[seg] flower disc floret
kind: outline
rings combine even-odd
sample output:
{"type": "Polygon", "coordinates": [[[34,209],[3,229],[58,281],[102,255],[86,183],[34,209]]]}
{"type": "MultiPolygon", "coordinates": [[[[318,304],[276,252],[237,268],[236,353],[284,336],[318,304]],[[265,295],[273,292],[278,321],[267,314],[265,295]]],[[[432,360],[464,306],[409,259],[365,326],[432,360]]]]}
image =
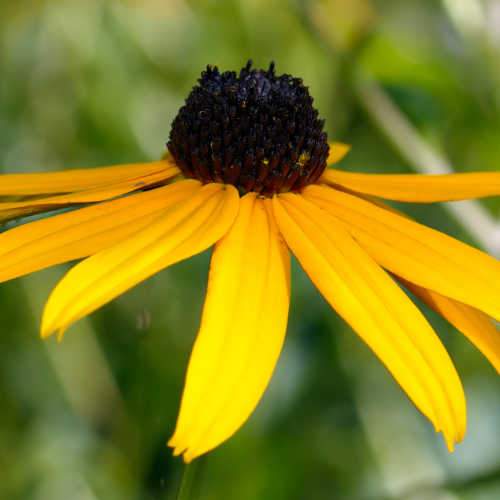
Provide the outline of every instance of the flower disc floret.
{"type": "Polygon", "coordinates": [[[327,135],[323,130],[324,121],[319,118],[308,89],[300,79],[287,74],[276,76],[273,62],[267,70],[253,69],[251,60],[238,74],[233,71],[220,73],[217,67],[208,66],[186,100],[173,122],[168,145],[168,149],[185,176],[205,182],[223,182],[236,186],[242,194],[253,191],[268,196],[281,192],[296,191],[318,180],[326,167],[329,150],[327,135]]]}

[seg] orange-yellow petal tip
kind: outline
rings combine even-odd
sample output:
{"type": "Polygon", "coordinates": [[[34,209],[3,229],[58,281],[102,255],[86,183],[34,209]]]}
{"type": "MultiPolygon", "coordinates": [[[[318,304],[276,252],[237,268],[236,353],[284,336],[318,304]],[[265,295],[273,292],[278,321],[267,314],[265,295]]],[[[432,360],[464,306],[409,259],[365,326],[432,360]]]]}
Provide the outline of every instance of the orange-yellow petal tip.
{"type": "Polygon", "coordinates": [[[190,450],[187,450],[183,455],[183,461],[187,464],[191,463],[192,461],[193,460],[199,456],[194,452],[190,450]]]}
{"type": "Polygon", "coordinates": [[[455,442],[452,440],[450,440],[446,439],[447,448],[449,453],[454,453],[455,449],[455,442]]]}
{"type": "Polygon", "coordinates": [[[47,314],[47,305],[46,303],[42,316],[40,328],[40,335],[43,340],[58,332],[61,329],[55,325],[53,321],[48,321],[47,314]]]}
{"type": "Polygon", "coordinates": [[[57,335],[57,342],[60,343],[61,343],[63,339],[66,332],[66,328],[62,328],[58,330],[57,335]]]}
{"type": "Polygon", "coordinates": [[[179,456],[186,450],[186,446],[183,446],[180,442],[177,436],[177,435],[176,431],[168,441],[167,443],[167,447],[172,448],[172,453],[175,457],[179,456]]]}
{"type": "Polygon", "coordinates": [[[329,165],[337,163],[343,159],[347,155],[351,149],[351,145],[343,143],[338,142],[330,143],[330,148],[329,155],[327,160],[327,164],[329,165]]]}
{"type": "Polygon", "coordinates": [[[49,328],[45,327],[42,323],[42,325],[40,329],[40,337],[45,340],[46,339],[53,335],[55,332],[56,334],[56,330],[49,328]]]}
{"type": "Polygon", "coordinates": [[[177,457],[177,456],[181,455],[184,450],[183,448],[179,447],[175,447],[173,450],[173,456],[177,457]]]}
{"type": "Polygon", "coordinates": [[[446,445],[449,452],[450,453],[454,453],[456,448],[456,445],[461,443],[463,441],[464,437],[464,432],[466,432],[462,430],[453,436],[445,436],[446,445]]]}
{"type": "Polygon", "coordinates": [[[185,446],[173,445],[170,440],[168,443],[168,447],[169,447],[173,448],[172,453],[173,457],[178,457],[182,455],[182,460],[183,458],[184,463],[188,464],[197,456],[194,456],[193,452],[188,450],[185,446]]]}
{"type": "Polygon", "coordinates": [[[70,325],[66,324],[62,324],[58,321],[50,320],[49,321],[47,313],[46,314],[47,309],[45,309],[42,317],[40,329],[40,336],[42,339],[46,339],[53,335],[57,335],[57,341],[58,343],[62,342],[64,336],[70,325]]]}
{"type": "Polygon", "coordinates": [[[463,441],[465,434],[465,424],[458,429],[454,434],[444,431],[442,431],[445,442],[449,453],[455,453],[456,445],[461,443],[463,441]]]}

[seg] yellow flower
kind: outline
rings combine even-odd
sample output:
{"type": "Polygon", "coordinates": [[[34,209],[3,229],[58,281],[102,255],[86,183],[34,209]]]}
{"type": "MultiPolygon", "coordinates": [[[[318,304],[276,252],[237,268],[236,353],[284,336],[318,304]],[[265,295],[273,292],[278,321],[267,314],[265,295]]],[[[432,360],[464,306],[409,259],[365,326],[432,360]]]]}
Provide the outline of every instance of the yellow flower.
{"type": "Polygon", "coordinates": [[[0,176],[0,196],[10,198],[0,204],[0,221],[70,206],[79,208],[11,228],[0,235],[0,280],[5,281],[55,264],[83,258],[57,285],[46,303],[41,326],[41,337],[63,332],[75,322],[155,273],[214,245],[207,292],[200,328],[190,360],[176,430],[168,444],[188,462],[224,442],[240,428],[253,412],[270,380],[284,342],[290,297],[290,250],[328,302],[377,355],[417,407],[444,436],[450,450],[463,438],[466,425],[465,399],[460,379],[442,343],[398,283],[410,290],[467,336],[500,371],[500,335],[490,317],[500,320],[500,262],[482,252],[397,213],[378,199],[425,203],[500,195],[500,173],[482,173],[436,176],[355,174],[325,167],[342,159],[349,147],[337,143],[329,146],[308,91],[299,79],[275,74],[273,65],[266,71],[252,69],[250,63],[237,74],[208,67],[174,120],[168,146],[171,153],[159,162],[53,173],[0,176]]]}

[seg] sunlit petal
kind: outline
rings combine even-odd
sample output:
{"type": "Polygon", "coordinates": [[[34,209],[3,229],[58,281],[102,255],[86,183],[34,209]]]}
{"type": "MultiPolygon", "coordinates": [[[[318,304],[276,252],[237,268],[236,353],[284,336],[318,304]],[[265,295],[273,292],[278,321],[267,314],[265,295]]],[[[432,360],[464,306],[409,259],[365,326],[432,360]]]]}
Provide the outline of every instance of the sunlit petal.
{"type": "Polygon", "coordinates": [[[425,319],[405,294],[394,282],[361,248],[348,233],[339,221],[320,208],[299,195],[285,194],[274,198],[274,208],[279,228],[289,246],[306,272],[332,307],[346,320],[382,361],[415,404],[434,424],[437,430],[443,430],[449,448],[462,439],[465,429],[465,402],[461,383],[450,359],[441,343],[425,319]]]}
{"type": "Polygon", "coordinates": [[[148,175],[165,173],[165,179],[176,175],[179,171],[169,159],[146,163],[129,164],[97,168],[73,169],[63,171],[31,174],[25,173],[0,175],[0,196],[40,195],[45,194],[68,193],[76,191],[101,187],[111,184],[138,179],[148,175]]]}
{"type": "Polygon", "coordinates": [[[289,256],[275,225],[270,207],[267,211],[265,203],[252,193],[242,198],[239,216],[229,233],[216,245],[212,259],[208,288],[201,325],[190,360],[177,428],[169,444],[177,454],[183,453],[187,462],[215,447],[227,439],[243,425],[258,403],[270,380],[283,344],[286,329],[290,290],[289,277],[289,256]]]}
{"type": "Polygon", "coordinates": [[[333,142],[328,146],[330,146],[329,155],[327,160],[327,164],[333,164],[337,163],[343,159],[347,155],[351,149],[350,145],[338,142],[333,142]]]}
{"type": "Polygon", "coordinates": [[[19,202],[0,202],[0,221],[5,221],[24,216],[79,204],[93,203],[118,197],[134,191],[141,190],[165,181],[170,177],[177,173],[175,169],[171,169],[170,172],[166,170],[134,179],[107,185],[103,187],[82,190],[74,193],[31,199],[19,202]]]}
{"type": "Polygon", "coordinates": [[[404,285],[414,294],[453,325],[459,331],[465,335],[483,354],[492,364],[499,374],[500,372],[500,332],[495,325],[491,318],[480,311],[467,305],[446,297],[431,290],[426,289],[404,280],[404,285]]]}
{"type": "Polygon", "coordinates": [[[306,198],[315,200],[327,211],[342,220],[347,229],[378,263],[395,274],[422,287],[427,288],[476,308],[495,318],[500,320],[500,262],[484,253],[453,238],[360,198],[325,186],[310,186],[303,191],[306,198]]]}
{"type": "Polygon", "coordinates": [[[125,239],[139,230],[148,226],[168,208],[174,206],[199,190],[200,183],[193,180],[187,180],[150,191],[84,208],[22,225],[0,234],[0,282],[15,278],[57,264],[92,255],[125,239]]]}
{"type": "Polygon", "coordinates": [[[46,305],[43,316],[41,334],[45,337],[56,331],[63,331],[72,323],[83,317],[165,267],[205,250],[217,241],[227,232],[238,212],[239,197],[235,187],[216,184],[210,184],[199,188],[195,193],[188,193],[183,201],[168,209],[150,225],[117,244],[96,254],[77,265],[61,280],[52,293],[46,305]]]}
{"type": "Polygon", "coordinates": [[[335,169],[327,169],[320,180],[333,186],[339,186],[348,190],[387,199],[405,202],[427,203],[460,200],[500,195],[500,173],[496,172],[449,174],[445,175],[386,174],[367,174],[347,172],[335,169]]]}

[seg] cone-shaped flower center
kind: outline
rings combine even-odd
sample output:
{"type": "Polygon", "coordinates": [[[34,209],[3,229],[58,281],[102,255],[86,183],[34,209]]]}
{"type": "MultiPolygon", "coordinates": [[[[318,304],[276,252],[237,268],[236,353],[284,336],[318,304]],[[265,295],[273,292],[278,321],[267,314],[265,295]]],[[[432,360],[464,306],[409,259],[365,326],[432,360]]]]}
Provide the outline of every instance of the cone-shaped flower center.
{"type": "Polygon", "coordinates": [[[232,71],[220,73],[216,67],[208,66],[186,100],[173,122],[168,145],[169,150],[185,176],[198,179],[203,182],[223,182],[235,185],[242,193],[253,191],[269,196],[279,192],[298,190],[318,179],[325,169],[329,150],[327,135],[323,130],[324,120],[319,119],[317,110],[313,106],[313,100],[301,79],[286,75],[276,76],[273,62],[267,71],[253,69],[250,61],[238,74],[232,71]]]}

